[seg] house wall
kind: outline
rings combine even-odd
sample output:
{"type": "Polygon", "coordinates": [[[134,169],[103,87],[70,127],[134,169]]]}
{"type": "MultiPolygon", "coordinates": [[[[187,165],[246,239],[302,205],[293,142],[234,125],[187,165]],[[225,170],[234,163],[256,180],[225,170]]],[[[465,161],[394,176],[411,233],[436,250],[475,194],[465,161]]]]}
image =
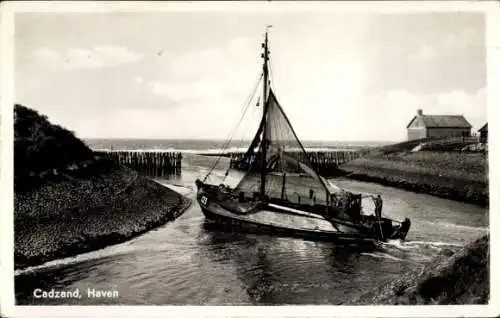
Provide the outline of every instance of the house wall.
{"type": "Polygon", "coordinates": [[[450,138],[467,136],[471,136],[471,128],[427,128],[424,123],[422,118],[417,115],[410,124],[407,129],[407,139],[412,140],[426,138],[450,138]]]}
{"type": "Polygon", "coordinates": [[[411,123],[407,129],[407,138],[408,140],[412,140],[426,138],[426,129],[422,121],[422,119],[417,116],[411,123]]]}
{"type": "Polygon", "coordinates": [[[480,132],[480,142],[485,143],[487,142],[488,138],[488,131],[486,130],[480,132]]]}
{"type": "Polygon", "coordinates": [[[471,132],[471,128],[428,128],[427,131],[427,136],[425,137],[432,138],[446,138],[455,137],[470,136],[471,132]]]}
{"type": "Polygon", "coordinates": [[[407,131],[407,138],[408,140],[412,140],[426,138],[426,130],[423,126],[423,128],[408,128],[407,131]]]}

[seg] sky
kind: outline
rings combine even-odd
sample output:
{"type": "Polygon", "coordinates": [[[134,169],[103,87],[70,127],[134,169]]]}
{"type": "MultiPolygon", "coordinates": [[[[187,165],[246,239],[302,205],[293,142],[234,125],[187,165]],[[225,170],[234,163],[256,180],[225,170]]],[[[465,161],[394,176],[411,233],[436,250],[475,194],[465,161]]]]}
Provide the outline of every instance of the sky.
{"type": "MultiPolygon", "coordinates": [[[[273,90],[301,140],[381,141],[397,141],[406,139],[406,126],[420,108],[426,114],[463,114],[476,131],[486,122],[486,104],[485,19],[482,13],[451,12],[431,13],[337,13],[310,10],[298,12],[155,12],[75,13],[17,13],[15,17],[15,102],[32,108],[48,116],[50,121],[68,128],[82,138],[180,138],[223,139],[228,137],[261,71],[261,45],[266,24],[274,25],[269,31],[273,90]]],[[[251,104],[247,114],[248,118],[258,118],[262,108],[251,104]]]]}

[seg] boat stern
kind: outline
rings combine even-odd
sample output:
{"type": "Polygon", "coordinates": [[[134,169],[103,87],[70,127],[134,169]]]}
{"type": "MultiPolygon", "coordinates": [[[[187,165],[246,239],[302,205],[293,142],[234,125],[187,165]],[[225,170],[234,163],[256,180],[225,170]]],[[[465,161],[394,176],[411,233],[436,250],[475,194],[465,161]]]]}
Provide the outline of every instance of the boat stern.
{"type": "Polygon", "coordinates": [[[411,226],[411,222],[409,218],[405,218],[405,220],[395,227],[395,228],[391,236],[390,235],[390,239],[394,239],[405,240],[411,226]]]}
{"type": "Polygon", "coordinates": [[[366,226],[369,227],[369,231],[376,239],[381,241],[394,240],[405,240],[411,226],[411,222],[409,218],[407,218],[401,223],[391,219],[387,218],[377,219],[373,216],[366,226]]]}

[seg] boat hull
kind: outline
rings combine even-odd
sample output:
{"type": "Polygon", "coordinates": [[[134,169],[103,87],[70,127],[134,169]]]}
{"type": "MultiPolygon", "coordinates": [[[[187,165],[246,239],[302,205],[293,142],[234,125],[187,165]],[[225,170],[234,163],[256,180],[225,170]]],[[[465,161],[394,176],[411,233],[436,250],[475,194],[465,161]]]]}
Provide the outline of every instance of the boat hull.
{"type": "Polygon", "coordinates": [[[247,233],[268,235],[272,236],[289,237],[298,238],[315,241],[321,241],[334,242],[342,244],[367,244],[374,245],[377,240],[371,236],[362,236],[352,233],[340,233],[318,230],[310,230],[279,226],[241,219],[236,216],[232,217],[222,214],[208,207],[200,207],[208,223],[214,227],[225,231],[241,233],[243,231],[247,233]]]}
{"type": "Polygon", "coordinates": [[[198,189],[197,200],[208,223],[214,224],[226,231],[232,231],[300,238],[309,240],[334,242],[352,244],[373,244],[379,241],[394,239],[404,240],[410,228],[410,219],[394,225],[394,221],[386,218],[376,219],[372,216],[366,216],[364,222],[356,224],[334,219],[328,221],[319,215],[312,215],[306,211],[302,211],[303,215],[299,215],[302,220],[311,218],[320,223],[308,224],[284,222],[283,218],[276,220],[270,220],[271,215],[275,216],[280,213],[297,216],[299,210],[285,207],[276,207],[275,204],[264,204],[256,202],[249,205],[244,209],[234,209],[244,204],[238,203],[228,204],[227,195],[221,189],[211,185],[207,185],[197,182],[198,189]],[[274,205],[275,209],[269,208],[274,205]]]}

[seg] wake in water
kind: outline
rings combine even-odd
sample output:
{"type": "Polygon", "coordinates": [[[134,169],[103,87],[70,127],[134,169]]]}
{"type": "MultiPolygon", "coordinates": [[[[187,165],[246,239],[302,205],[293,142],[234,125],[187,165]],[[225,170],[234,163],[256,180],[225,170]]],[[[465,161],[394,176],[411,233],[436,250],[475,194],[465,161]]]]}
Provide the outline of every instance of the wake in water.
{"type": "Polygon", "coordinates": [[[411,250],[420,249],[423,247],[437,248],[450,247],[463,247],[462,244],[446,242],[422,241],[406,241],[404,242],[400,240],[390,240],[386,242],[381,242],[380,245],[387,248],[395,248],[403,250],[411,250]]]}
{"type": "Polygon", "coordinates": [[[53,269],[74,264],[82,263],[86,261],[102,259],[108,257],[116,257],[122,255],[131,254],[135,252],[135,247],[132,245],[134,240],[133,238],[132,240],[127,242],[115,245],[110,246],[102,249],[64,258],[58,259],[51,261],[38,265],[15,270],[13,275],[16,276],[34,273],[42,271],[49,269],[53,269]]]}
{"type": "Polygon", "coordinates": [[[462,244],[437,241],[411,241],[392,240],[385,242],[380,242],[378,245],[378,251],[371,253],[362,253],[362,255],[378,258],[383,258],[395,261],[425,262],[430,260],[445,251],[456,252],[465,245],[462,244]]]}
{"type": "Polygon", "coordinates": [[[423,223],[429,224],[433,226],[437,226],[446,228],[459,230],[464,231],[472,231],[476,232],[479,231],[483,233],[489,231],[489,227],[480,227],[474,226],[462,225],[446,222],[438,222],[424,221],[420,221],[423,223]]]}
{"type": "Polygon", "coordinates": [[[408,241],[410,242],[406,242],[406,244],[411,246],[413,245],[420,246],[425,245],[423,246],[440,247],[463,247],[464,245],[462,244],[446,242],[436,242],[416,241],[408,241]]]}
{"type": "Polygon", "coordinates": [[[360,254],[363,255],[372,257],[377,258],[382,258],[391,260],[396,261],[401,261],[401,262],[405,261],[404,259],[393,256],[387,253],[375,252],[376,253],[364,252],[360,254]]]}

